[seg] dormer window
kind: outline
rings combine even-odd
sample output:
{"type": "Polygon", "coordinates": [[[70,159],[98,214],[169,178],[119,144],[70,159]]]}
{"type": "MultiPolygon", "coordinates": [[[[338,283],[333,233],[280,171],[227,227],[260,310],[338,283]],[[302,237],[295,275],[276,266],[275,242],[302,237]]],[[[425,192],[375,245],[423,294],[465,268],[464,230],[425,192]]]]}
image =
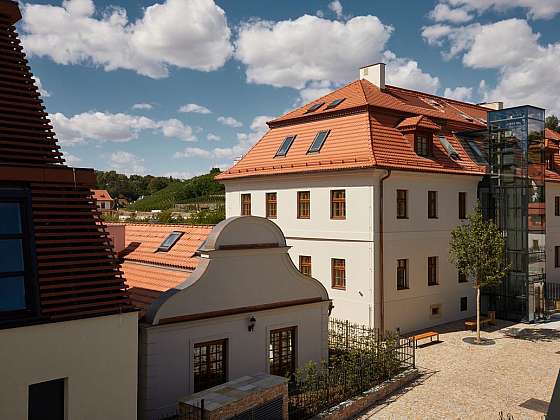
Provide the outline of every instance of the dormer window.
{"type": "Polygon", "coordinates": [[[430,134],[421,132],[415,134],[415,141],[414,145],[415,147],[415,152],[420,156],[429,156],[432,154],[432,150],[433,136],[430,134]]]}
{"type": "Polygon", "coordinates": [[[168,252],[175,244],[178,240],[183,234],[183,232],[177,231],[173,231],[168,235],[160,245],[157,250],[157,251],[162,252],[168,252]]]}

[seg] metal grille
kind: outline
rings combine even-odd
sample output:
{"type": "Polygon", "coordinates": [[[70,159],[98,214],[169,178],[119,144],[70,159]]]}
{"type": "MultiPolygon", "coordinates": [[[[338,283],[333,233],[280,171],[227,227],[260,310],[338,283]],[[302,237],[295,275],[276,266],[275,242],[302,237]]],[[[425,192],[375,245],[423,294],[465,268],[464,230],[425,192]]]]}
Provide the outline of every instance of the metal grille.
{"type": "Polygon", "coordinates": [[[283,420],[283,397],[280,396],[259,406],[253,407],[237,415],[230,418],[230,420],[283,420]]]}

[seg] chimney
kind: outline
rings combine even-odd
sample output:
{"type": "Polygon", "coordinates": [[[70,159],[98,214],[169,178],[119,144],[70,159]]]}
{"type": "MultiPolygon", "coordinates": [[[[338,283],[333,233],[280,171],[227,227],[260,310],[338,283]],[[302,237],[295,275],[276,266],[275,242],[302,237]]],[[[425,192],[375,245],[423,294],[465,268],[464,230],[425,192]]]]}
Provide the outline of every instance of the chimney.
{"type": "Polygon", "coordinates": [[[123,251],[125,247],[125,234],[126,230],[125,228],[125,224],[106,224],[106,230],[108,234],[109,232],[109,237],[111,240],[114,250],[117,255],[123,251]]]}
{"type": "Polygon", "coordinates": [[[22,18],[21,13],[18,6],[18,3],[11,0],[0,0],[0,16],[8,19],[9,24],[13,25],[22,18]]]}
{"type": "Polygon", "coordinates": [[[487,108],[493,110],[502,110],[503,108],[503,102],[499,101],[495,101],[497,102],[490,102],[480,103],[476,105],[487,108]]]}
{"type": "Polygon", "coordinates": [[[359,76],[360,74],[360,80],[363,79],[368,80],[368,81],[381,89],[385,89],[385,63],[377,63],[371,65],[360,68],[359,76]]]}

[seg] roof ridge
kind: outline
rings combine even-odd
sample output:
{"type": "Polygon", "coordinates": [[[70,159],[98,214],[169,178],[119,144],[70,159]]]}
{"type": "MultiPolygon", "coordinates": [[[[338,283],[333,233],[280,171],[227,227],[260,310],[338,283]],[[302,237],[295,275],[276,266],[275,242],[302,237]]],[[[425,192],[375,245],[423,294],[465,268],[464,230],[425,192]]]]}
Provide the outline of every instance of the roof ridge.
{"type": "Polygon", "coordinates": [[[202,225],[180,224],[160,223],[140,222],[136,222],[116,221],[114,222],[106,222],[106,226],[114,225],[118,225],[141,226],[150,226],[171,227],[206,228],[214,228],[216,225],[202,225]]]}
{"type": "Polygon", "coordinates": [[[443,96],[411,89],[408,89],[403,87],[392,85],[386,84],[387,87],[408,92],[415,94],[419,94],[451,102],[476,108],[482,110],[488,111],[489,109],[479,105],[467,102],[465,102],[443,96]]]}

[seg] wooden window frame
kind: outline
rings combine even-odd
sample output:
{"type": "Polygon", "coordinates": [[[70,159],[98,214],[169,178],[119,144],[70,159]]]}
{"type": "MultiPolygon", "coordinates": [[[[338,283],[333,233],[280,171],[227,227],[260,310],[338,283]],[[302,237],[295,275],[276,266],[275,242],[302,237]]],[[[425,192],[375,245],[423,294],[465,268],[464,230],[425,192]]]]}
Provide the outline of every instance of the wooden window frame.
{"type": "Polygon", "coordinates": [[[312,277],[312,260],[311,256],[304,255],[300,255],[299,258],[299,269],[301,273],[309,277],[312,277]]]}
{"type": "Polygon", "coordinates": [[[338,258],[331,258],[331,288],[339,290],[346,290],[346,260],[338,258]],[[340,283],[339,279],[343,279],[340,283]]]}
{"type": "Polygon", "coordinates": [[[397,279],[397,290],[406,290],[410,288],[409,284],[408,267],[408,259],[397,259],[397,267],[396,271],[397,279]],[[402,273],[404,277],[404,284],[400,281],[401,275],[402,273]],[[400,264],[403,263],[403,265],[400,264]]]}
{"type": "Polygon", "coordinates": [[[297,219],[310,219],[310,191],[297,191],[297,219]]]}
{"type": "Polygon", "coordinates": [[[244,216],[250,216],[252,211],[251,204],[252,199],[251,197],[251,193],[245,193],[241,194],[241,215],[244,216]]]}
{"type": "Polygon", "coordinates": [[[269,192],[265,194],[265,199],[266,217],[270,219],[276,219],[277,217],[277,193],[275,192],[269,192]]]}
{"type": "Polygon", "coordinates": [[[432,156],[433,152],[433,134],[422,131],[414,133],[414,149],[416,154],[420,156],[427,157],[432,156]],[[420,140],[424,139],[425,141],[420,140]]]}
{"type": "Polygon", "coordinates": [[[458,271],[458,283],[468,283],[468,279],[466,275],[467,274],[461,273],[463,272],[458,271]]]}
{"type": "Polygon", "coordinates": [[[270,330],[269,335],[269,374],[292,378],[294,377],[297,365],[296,361],[298,345],[297,344],[297,326],[292,326],[290,327],[270,330]],[[283,340],[288,337],[288,341],[283,340]]]}
{"type": "Polygon", "coordinates": [[[397,219],[408,219],[408,190],[401,189],[397,189],[396,196],[396,204],[397,208],[396,209],[397,219]],[[402,215],[400,211],[401,207],[405,211],[402,215]]]}
{"type": "Polygon", "coordinates": [[[331,204],[331,220],[342,220],[346,219],[346,189],[341,189],[339,190],[331,190],[330,194],[331,204]],[[343,195],[341,197],[337,197],[338,193],[343,195]]]}
{"type": "Polygon", "coordinates": [[[439,285],[438,274],[438,257],[436,256],[432,256],[428,257],[428,286],[435,286],[439,285]]]}
{"type": "Polygon", "coordinates": [[[428,219],[438,219],[438,193],[437,191],[429,190],[428,193],[428,219]]]}
{"type": "Polygon", "coordinates": [[[465,192],[459,192],[458,195],[458,204],[459,206],[458,217],[460,220],[464,220],[467,218],[466,205],[466,197],[467,193],[465,192]]]}
{"type": "Polygon", "coordinates": [[[555,210],[554,212],[555,216],[560,216],[560,196],[555,196],[555,210]]]}
{"type": "Polygon", "coordinates": [[[226,382],[228,379],[228,339],[222,339],[205,342],[197,343],[193,345],[193,363],[192,367],[193,381],[193,388],[194,392],[198,392],[226,382]],[[200,378],[197,379],[197,374],[196,370],[198,366],[205,366],[204,372],[206,377],[206,379],[202,373],[200,378]],[[217,370],[212,367],[213,362],[221,362],[222,370],[217,370]],[[197,355],[197,349],[204,348],[206,349],[206,354],[203,359],[202,354],[197,355]],[[221,346],[221,350],[218,352],[212,352],[212,346],[221,346]],[[221,355],[221,359],[216,360],[209,356],[212,354],[221,355]],[[215,378],[212,378],[214,372],[218,372],[215,378]],[[196,360],[200,358],[200,362],[196,360]]]}
{"type": "Polygon", "coordinates": [[[468,310],[468,297],[466,296],[460,298],[460,312],[464,312],[468,310]],[[463,307],[463,302],[465,302],[464,306],[463,307]]]}

